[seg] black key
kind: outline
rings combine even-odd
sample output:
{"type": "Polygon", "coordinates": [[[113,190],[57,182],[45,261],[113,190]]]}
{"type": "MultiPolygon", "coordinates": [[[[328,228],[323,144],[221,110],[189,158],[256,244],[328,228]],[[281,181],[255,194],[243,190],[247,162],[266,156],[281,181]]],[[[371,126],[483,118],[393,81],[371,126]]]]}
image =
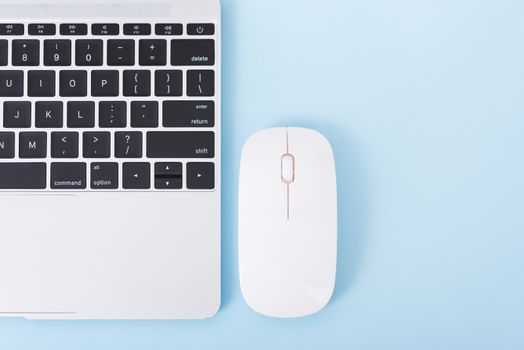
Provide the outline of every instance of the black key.
{"type": "Polygon", "coordinates": [[[197,39],[177,39],[171,41],[171,64],[177,66],[209,65],[215,65],[215,50],[214,48],[215,44],[214,40],[210,39],[201,40],[197,39]]]}
{"type": "Polygon", "coordinates": [[[150,163],[123,163],[123,189],[150,189],[150,163]]]}
{"type": "Polygon", "coordinates": [[[164,131],[152,131],[147,133],[147,158],[214,158],[214,132],[190,132],[182,131],[178,132],[164,131]]]}
{"type": "Polygon", "coordinates": [[[50,185],[52,189],[86,189],[86,163],[75,163],[70,162],[66,163],[51,163],[51,181],[50,185]]]}
{"type": "Polygon", "coordinates": [[[78,158],[79,152],[79,137],[78,132],[51,132],[51,158],[78,158]]]}
{"type": "Polygon", "coordinates": [[[91,73],[91,96],[118,96],[119,92],[119,72],[116,70],[93,70],[91,73]]]}
{"type": "Polygon", "coordinates": [[[158,101],[132,101],[131,104],[131,127],[158,127],[158,101]]]}
{"type": "Polygon", "coordinates": [[[19,97],[23,96],[24,85],[23,81],[23,77],[24,73],[20,70],[5,70],[7,71],[0,70],[0,96],[5,97],[19,97]]]}
{"type": "Polygon", "coordinates": [[[111,149],[110,146],[110,132],[83,132],[83,158],[109,158],[111,149]]]}
{"type": "Polygon", "coordinates": [[[127,123],[127,111],[126,102],[122,101],[103,101],[99,103],[99,128],[121,128],[126,127],[127,123]]]}
{"type": "Polygon", "coordinates": [[[0,40],[0,66],[6,66],[8,62],[8,41],[6,40],[0,40]]]}
{"type": "Polygon", "coordinates": [[[12,132],[0,132],[0,158],[4,159],[9,158],[14,158],[15,152],[15,134],[12,132]]]}
{"type": "Polygon", "coordinates": [[[124,35],[150,35],[151,33],[151,24],[137,23],[135,24],[124,24],[124,35]]]}
{"type": "Polygon", "coordinates": [[[187,72],[187,96],[214,96],[214,83],[215,85],[214,76],[214,71],[210,70],[191,70],[187,72]]]}
{"type": "Polygon", "coordinates": [[[112,163],[91,163],[91,189],[118,189],[118,163],[110,162],[112,163]]]}
{"type": "Polygon", "coordinates": [[[43,35],[47,36],[56,34],[56,28],[55,24],[51,24],[47,23],[49,24],[29,24],[28,29],[29,36],[30,35],[43,35]]]}
{"type": "Polygon", "coordinates": [[[103,23],[101,24],[92,24],[91,29],[92,35],[118,35],[119,33],[119,25],[117,24],[113,24],[103,23]]]}
{"type": "Polygon", "coordinates": [[[24,33],[24,25],[22,24],[17,24],[3,23],[5,24],[0,24],[0,35],[23,35],[24,33]]]}
{"type": "Polygon", "coordinates": [[[31,103],[24,101],[10,101],[4,102],[3,111],[3,126],[6,128],[29,128],[31,125],[31,103]]]}
{"type": "Polygon", "coordinates": [[[35,103],[35,126],[38,128],[59,128],[63,127],[63,103],[60,101],[40,101],[35,103]]]}
{"type": "Polygon", "coordinates": [[[103,63],[103,40],[76,40],[75,45],[75,61],[77,66],[101,66],[103,63]]]}
{"type": "Polygon", "coordinates": [[[44,65],[49,66],[71,66],[71,40],[44,40],[44,65]]]}
{"type": "Polygon", "coordinates": [[[107,43],[108,51],[107,64],[110,66],[130,66],[134,65],[135,61],[135,53],[134,55],[135,47],[135,40],[108,40],[107,43]]]}
{"type": "Polygon", "coordinates": [[[215,176],[214,175],[214,163],[206,163],[190,162],[186,164],[186,175],[187,179],[186,181],[186,185],[188,189],[214,189],[215,186],[214,181],[215,176]]]}
{"type": "Polygon", "coordinates": [[[166,65],[166,40],[139,40],[139,64],[142,66],[162,66],[166,65]]]}
{"type": "Polygon", "coordinates": [[[81,70],[74,70],[70,71],[60,71],[60,96],[65,97],[82,97],[87,96],[87,71],[81,70]]]}
{"type": "Polygon", "coordinates": [[[155,96],[182,96],[182,70],[159,70],[155,72],[155,96]]]}
{"type": "Polygon", "coordinates": [[[63,35],[71,35],[80,36],[87,35],[87,24],[82,24],[73,23],[69,24],[61,24],[60,27],[60,34],[63,35]]]}
{"type": "Polygon", "coordinates": [[[151,92],[151,72],[147,70],[125,70],[123,73],[123,96],[149,96],[151,92]]]}
{"type": "Polygon", "coordinates": [[[12,40],[12,66],[35,66],[39,65],[39,40],[12,40]]]}
{"type": "Polygon", "coordinates": [[[28,71],[28,96],[35,97],[51,97],[55,96],[55,71],[48,71],[36,70],[34,71],[28,71]]]}
{"type": "Polygon", "coordinates": [[[182,163],[155,163],[155,189],[182,189],[182,163]]]}
{"type": "Polygon", "coordinates": [[[215,33],[215,28],[214,24],[210,23],[202,23],[198,24],[188,24],[187,27],[187,34],[190,35],[214,35],[215,33]]]}
{"type": "Polygon", "coordinates": [[[156,24],[155,27],[155,34],[158,35],[170,35],[168,36],[175,35],[182,35],[183,31],[183,27],[182,24],[173,23],[169,24],[166,23],[162,24],[156,24]]]}
{"type": "Polygon", "coordinates": [[[94,127],[95,123],[95,103],[90,101],[76,101],[72,102],[67,102],[67,126],[70,127],[86,128],[90,128],[94,127]]]}
{"type": "Polygon", "coordinates": [[[213,127],[215,122],[214,113],[214,101],[163,101],[163,127],[213,127]]]}
{"type": "Polygon", "coordinates": [[[44,132],[20,132],[19,135],[19,158],[45,158],[47,154],[47,134],[44,132]]]}
{"type": "Polygon", "coordinates": [[[142,132],[115,132],[115,158],[142,158],[142,132]]]}
{"type": "Polygon", "coordinates": [[[0,163],[0,189],[46,189],[46,163],[0,163]]]}

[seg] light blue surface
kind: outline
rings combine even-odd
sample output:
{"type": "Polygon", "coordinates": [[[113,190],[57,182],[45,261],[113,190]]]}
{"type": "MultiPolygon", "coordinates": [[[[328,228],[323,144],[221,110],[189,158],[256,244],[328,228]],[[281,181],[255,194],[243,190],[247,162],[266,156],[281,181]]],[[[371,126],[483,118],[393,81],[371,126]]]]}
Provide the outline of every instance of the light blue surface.
{"type": "Polygon", "coordinates": [[[159,322],[43,322],[14,319],[0,319],[0,349],[90,349],[448,349],[524,349],[524,295],[524,2],[515,0],[400,0],[336,1],[278,0],[223,0],[223,190],[223,305],[216,317],[205,321],[159,322]],[[257,129],[283,125],[297,125],[319,129],[332,141],[338,167],[340,216],[339,271],[334,297],[328,307],[315,316],[294,320],[275,320],[254,314],[243,301],[239,290],[236,245],[236,188],[241,147],[246,138],[257,129]]]}

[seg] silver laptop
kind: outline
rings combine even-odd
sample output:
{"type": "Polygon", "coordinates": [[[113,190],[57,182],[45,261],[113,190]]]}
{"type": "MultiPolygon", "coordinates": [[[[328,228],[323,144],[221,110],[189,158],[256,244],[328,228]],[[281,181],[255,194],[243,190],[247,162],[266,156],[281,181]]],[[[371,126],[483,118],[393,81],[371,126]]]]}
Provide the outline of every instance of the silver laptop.
{"type": "Polygon", "coordinates": [[[20,316],[33,319],[197,319],[214,316],[220,304],[220,10],[218,0],[103,1],[63,0],[0,1],[0,316],[20,316]]]}

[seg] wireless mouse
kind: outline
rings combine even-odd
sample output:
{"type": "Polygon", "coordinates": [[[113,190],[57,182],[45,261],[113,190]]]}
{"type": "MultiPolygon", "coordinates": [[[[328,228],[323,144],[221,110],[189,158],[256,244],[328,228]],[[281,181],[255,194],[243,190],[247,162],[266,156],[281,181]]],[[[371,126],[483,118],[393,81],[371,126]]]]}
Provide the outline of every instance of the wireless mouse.
{"type": "Polygon", "coordinates": [[[325,137],[317,131],[302,128],[286,127],[263,130],[256,133],[248,139],[243,149],[240,166],[238,231],[240,284],[243,296],[248,305],[260,314],[276,317],[297,317],[309,315],[319,311],[328,303],[334,288],[336,272],[337,246],[337,200],[335,162],[331,146],[325,137]]]}

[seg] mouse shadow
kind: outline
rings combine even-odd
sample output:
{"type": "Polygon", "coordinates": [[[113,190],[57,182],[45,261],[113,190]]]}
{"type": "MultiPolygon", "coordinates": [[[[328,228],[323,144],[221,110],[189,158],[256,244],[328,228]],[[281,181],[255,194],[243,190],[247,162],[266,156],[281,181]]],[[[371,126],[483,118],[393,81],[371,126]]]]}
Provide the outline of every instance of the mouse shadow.
{"type": "Polygon", "coordinates": [[[330,142],[334,153],[337,179],[338,232],[337,259],[337,272],[335,286],[331,301],[334,302],[350,289],[357,281],[359,273],[362,269],[365,255],[369,219],[369,209],[368,178],[365,172],[365,166],[360,154],[358,145],[351,136],[351,131],[339,124],[332,124],[306,117],[300,120],[291,119],[284,125],[273,125],[277,127],[290,126],[310,128],[321,132],[330,142]]]}

